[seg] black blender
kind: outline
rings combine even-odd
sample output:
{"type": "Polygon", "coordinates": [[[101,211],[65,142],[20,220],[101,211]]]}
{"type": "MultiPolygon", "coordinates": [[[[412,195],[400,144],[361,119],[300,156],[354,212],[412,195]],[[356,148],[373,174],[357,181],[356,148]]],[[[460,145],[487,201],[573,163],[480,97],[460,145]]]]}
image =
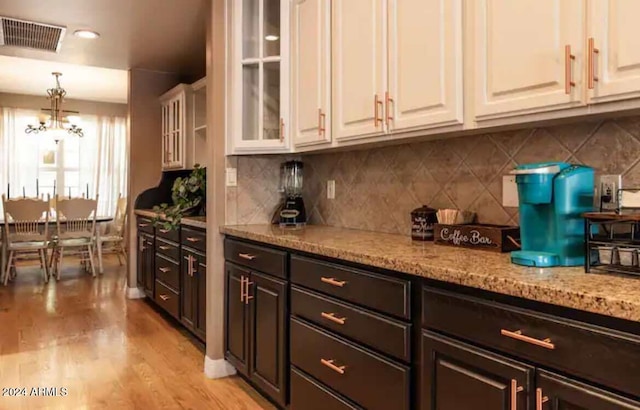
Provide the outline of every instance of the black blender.
{"type": "Polygon", "coordinates": [[[280,208],[279,213],[279,225],[282,227],[303,227],[306,223],[306,212],[302,196],[303,178],[303,163],[300,161],[287,161],[282,166],[282,179],[285,196],[283,203],[280,208]]]}

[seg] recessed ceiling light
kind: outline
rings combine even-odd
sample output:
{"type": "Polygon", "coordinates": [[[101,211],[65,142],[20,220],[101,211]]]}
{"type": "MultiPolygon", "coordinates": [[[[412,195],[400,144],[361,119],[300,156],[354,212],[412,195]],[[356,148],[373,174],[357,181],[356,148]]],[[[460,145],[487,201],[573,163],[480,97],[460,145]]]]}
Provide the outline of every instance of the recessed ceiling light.
{"type": "Polygon", "coordinates": [[[80,38],[89,39],[95,39],[101,36],[100,35],[100,34],[94,31],[88,30],[76,30],[74,33],[75,36],[80,38]]]}
{"type": "Polygon", "coordinates": [[[275,35],[267,35],[266,37],[265,35],[265,40],[268,41],[275,41],[279,40],[279,36],[275,35]]]}

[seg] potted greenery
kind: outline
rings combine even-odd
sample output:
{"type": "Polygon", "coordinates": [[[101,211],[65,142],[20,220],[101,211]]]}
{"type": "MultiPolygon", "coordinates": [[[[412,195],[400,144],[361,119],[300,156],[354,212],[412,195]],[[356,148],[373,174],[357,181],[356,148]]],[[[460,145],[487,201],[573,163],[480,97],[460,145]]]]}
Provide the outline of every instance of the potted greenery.
{"type": "Polygon", "coordinates": [[[182,217],[186,216],[197,215],[200,211],[205,209],[206,199],[206,169],[196,164],[190,175],[184,178],[178,177],[174,182],[172,189],[172,197],[173,205],[169,205],[165,203],[153,207],[154,212],[158,215],[153,220],[154,226],[173,230],[179,228],[182,217]]]}

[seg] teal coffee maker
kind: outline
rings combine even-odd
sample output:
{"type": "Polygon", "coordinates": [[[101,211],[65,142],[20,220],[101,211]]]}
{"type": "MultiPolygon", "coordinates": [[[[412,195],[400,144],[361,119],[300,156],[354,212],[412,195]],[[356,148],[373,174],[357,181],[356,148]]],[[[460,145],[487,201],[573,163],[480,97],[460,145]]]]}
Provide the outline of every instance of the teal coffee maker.
{"type": "Polygon", "coordinates": [[[540,267],[561,266],[574,266],[583,265],[585,258],[584,233],[585,225],[581,214],[593,210],[594,184],[594,170],[590,167],[559,162],[547,162],[521,165],[511,172],[516,175],[519,199],[519,210],[521,245],[521,250],[511,253],[511,262],[520,265],[540,267]]]}

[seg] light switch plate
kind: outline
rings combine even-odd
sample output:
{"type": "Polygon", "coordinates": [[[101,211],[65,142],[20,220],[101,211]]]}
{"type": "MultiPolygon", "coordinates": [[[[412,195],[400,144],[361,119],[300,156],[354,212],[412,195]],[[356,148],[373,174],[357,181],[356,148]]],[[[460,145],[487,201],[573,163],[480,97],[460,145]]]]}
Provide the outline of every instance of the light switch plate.
{"type": "Polygon", "coordinates": [[[519,200],[516,180],[514,175],[503,175],[502,192],[502,205],[505,207],[519,207],[519,200]]]}
{"type": "Polygon", "coordinates": [[[226,168],[226,186],[229,187],[236,187],[237,185],[237,168],[226,168]]]}
{"type": "Polygon", "coordinates": [[[328,180],[327,183],[327,199],[335,199],[335,180],[328,180]]]}

